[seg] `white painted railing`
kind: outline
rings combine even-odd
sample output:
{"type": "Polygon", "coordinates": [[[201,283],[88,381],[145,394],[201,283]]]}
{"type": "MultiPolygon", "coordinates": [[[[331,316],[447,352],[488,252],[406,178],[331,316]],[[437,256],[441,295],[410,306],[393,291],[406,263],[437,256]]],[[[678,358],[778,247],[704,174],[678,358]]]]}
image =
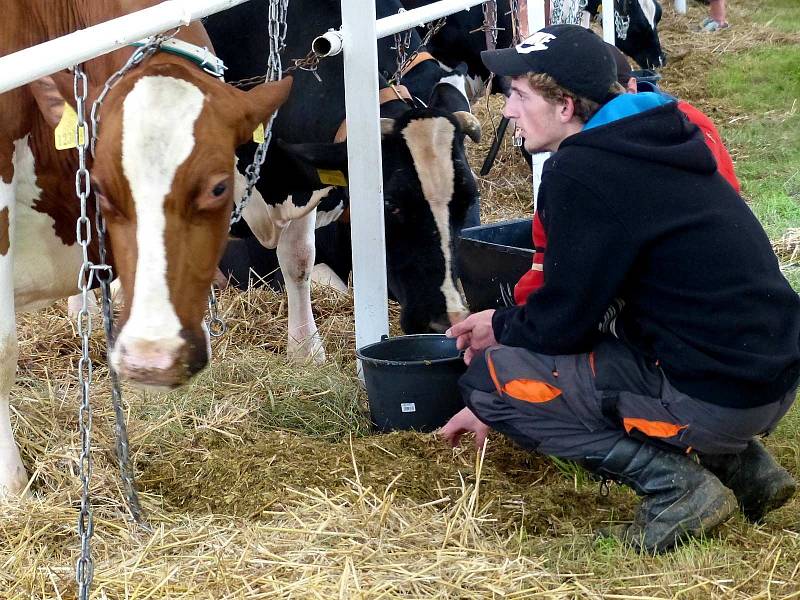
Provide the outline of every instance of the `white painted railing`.
{"type": "Polygon", "coordinates": [[[72,33],[0,58],[0,94],[42,77],[112,51],[133,42],[196,20],[243,3],[250,0],[167,0],[157,5],[72,33]]]}

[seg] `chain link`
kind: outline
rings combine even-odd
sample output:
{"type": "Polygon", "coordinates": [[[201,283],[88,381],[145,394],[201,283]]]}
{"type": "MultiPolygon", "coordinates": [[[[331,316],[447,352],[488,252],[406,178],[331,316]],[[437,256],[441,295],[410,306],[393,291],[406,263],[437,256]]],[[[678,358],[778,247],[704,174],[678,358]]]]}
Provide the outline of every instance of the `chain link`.
{"type": "MultiPolygon", "coordinates": [[[[426,47],[432,38],[446,23],[446,16],[429,25],[425,35],[417,49],[401,61],[400,52],[404,54],[410,44],[410,37],[407,45],[403,49],[403,44],[396,44],[398,55],[398,66],[396,71],[392,77],[387,81],[390,86],[399,85],[403,72],[418,56],[426,47]]],[[[397,33],[394,39],[397,40],[397,33]]],[[[410,35],[411,30],[408,30],[410,35]]]]}

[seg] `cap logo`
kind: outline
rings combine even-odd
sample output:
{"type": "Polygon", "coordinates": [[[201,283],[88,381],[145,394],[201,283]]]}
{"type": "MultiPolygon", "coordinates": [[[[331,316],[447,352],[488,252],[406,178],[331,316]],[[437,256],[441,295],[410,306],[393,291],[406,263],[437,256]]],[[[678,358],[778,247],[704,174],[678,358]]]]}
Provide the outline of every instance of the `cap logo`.
{"type": "Polygon", "coordinates": [[[521,42],[516,48],[517,53],[522,54],[526,54],[537,51],[547,50],[548,48],[547,43],[556,38],[556,36],[552,34],[540,31],[538,31],[521,42]]]}

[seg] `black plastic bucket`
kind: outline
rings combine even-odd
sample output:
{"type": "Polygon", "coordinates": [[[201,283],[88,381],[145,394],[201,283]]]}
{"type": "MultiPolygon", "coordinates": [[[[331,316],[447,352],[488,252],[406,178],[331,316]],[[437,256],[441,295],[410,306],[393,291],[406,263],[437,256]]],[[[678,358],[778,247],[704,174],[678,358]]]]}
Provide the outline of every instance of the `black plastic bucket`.
{"type": "Polygon", "coordinates": [[[432,431],[446,423],[449,418],[464,407],[457,384],[466,367],[453,339],[437,334],[422,334],[385,338],[379,342],[362,347],[356,353],[362,364],[369,404],[371,419],[375,429],[381,432],[400,430],[432,431]]]}
{"type": "Polygon", "coordinates": [[[513,289],[520,277],[531,269],[533,255],[532,230],[532,219],[519,219],[462,229],[459,240],[459,275],[469,308],[473,312],[501,307],[513,304],[513,289]]]}

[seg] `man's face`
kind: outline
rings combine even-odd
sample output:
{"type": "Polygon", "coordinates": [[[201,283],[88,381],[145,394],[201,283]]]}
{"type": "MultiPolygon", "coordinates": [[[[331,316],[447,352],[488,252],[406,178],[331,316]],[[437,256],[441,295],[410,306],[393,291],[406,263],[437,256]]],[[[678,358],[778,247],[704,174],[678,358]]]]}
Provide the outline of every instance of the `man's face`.
{"type": "Polygon", "coordinates": [[[532,153],[548,151],[552,152],[556,151],[563,140],[573,133],[568,127],[564,117],[564,103],[553,104],[547,101],[537,92],[531,88],[526,77],[518,77],[512,79],[510,87],[510,94],[507,99],[503,114],[507,118],[515,121],[517,126],[521,131],[525,141],[525,149],[532,153]]]}

